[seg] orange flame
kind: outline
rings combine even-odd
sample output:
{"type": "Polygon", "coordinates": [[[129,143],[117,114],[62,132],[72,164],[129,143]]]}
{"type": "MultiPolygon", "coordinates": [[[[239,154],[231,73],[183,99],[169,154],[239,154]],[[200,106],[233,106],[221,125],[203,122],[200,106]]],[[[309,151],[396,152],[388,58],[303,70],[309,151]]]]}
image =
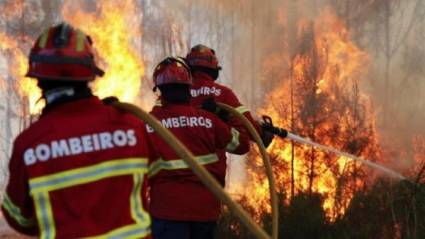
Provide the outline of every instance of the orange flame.
{"type": "MultiPolygon", "coordinates": [[[[289,129],[293,128],[293,132],[300,135],[309,137],[315,141],[373,160],[378,158],[379,152],[375,128],[375,120],[369,97],[359,92],[359,83],[364,76],[368,63],[368,56],[351,41],[345,25],[333,14],[328,11],[324,11],[312,22],[301,20],[298,25],[298,40],[301,46],[298,54],[295,54],[292,60],[292,74],[283,81],[278,88],[270,93],[266,102],[274,102],[259,110],[259,113],[271,116],[275,124],[289,129]],[[293,125],[291,125],[291,76],[294,90],[293,103],[293,125]]],[[[366,179],[365,174],[359,163],[351,161],[343,157],[339,157],[322,152],[305,145],[295,145],[294,156],[294,188],[295,194],[302,192],[311,193],[319,193],[323,199],[323,208],[331,221],[344,213],[356,191],[365,185],[366,179]]],[[[272,157],[275,176],[279,190],[286,196],[286,203],[291,197],[291,168],[292,150],[291,143],[283,140],[275,140],[268,150],[272,157]]],[[[248,165],[248,173],[251,179],[248,189],[246,199],[249,205],[253,207],[257,216],[265,212],[270,212],[269,202],[268,187],[261,169],[261,161],[255,153],[248,165]]],[[[276,57],[271,56],[268,64],[275,65],[276,57]]],[[[266,65],[266,69],[271,67],[266,65]]]]}
{"type": "Polygon", "coordinates": [[[413,169],[411,173],[414,177],[420,177],[416,179],[419,181],[417,182],[425,183],[425,172],[421,171],[425,169],[425,136],[417,135],[415,136],[414,136],[412,141],[413,149],[413,153],[414,165],[413,169]]]}
{"type": "MultiPolygon", "coordinates": [[[[16,81],[16,86],[20,95],[28,96],[27,97],[29,107],[29,111],[31,114],[35,114],[41,110],[44,104],[39,100],[41,96],[41,91],[37,86],[37,82],[33,79],[25,77],[28,67],[28,63],[27,56],[23,52],[18,45],[23,40],[18,40],[5,34],[4,32],[0,32],[0,49],[5,56],[5,59],[8,59],[8,63],[7,70],[8,77],[12,77],[16,81]]],[[[28,41],[28,39],[24,38],[23,41],[28,41]]]]}
{"type": "MultiPolygon", "coordinates": [[[[93,85],[94,93],[100,97],[117,96],[120,100],[130,102],[135,102],[140,90],[141,80],[145,72],[144,64],[140,55],[140,46],[141,32],[140,28],[136,27],[140,22],[137,12],[138,7],[136,6],[134,1],[127,0],[118,2],[108,1],[96,4],[100,14],[94,13],[90,14],[83,11],[77,1],[66,1],[63,6],[63,11],[64,19],[68,21],[76,27],[80,28],[92,37],[99,64],[106,72],[103,78],[96,80],[93,85]]],[[[12,77],[17,83],[18,92],[24,99],[28,99],[29,113],[34,114],[39,113],[45,104],[39,100],[41,96],[41,92],[37,85],[35,80],[24,77],[27,70],[28,64],[27,57],[17,43],[22,43],[22,39],[18,39],[3,32],[0,32],[0,49],[3,54],[7,55],[9,66],[7,71],[8,77],[12,77]]],[[[24,6],[20,4],[13,3],[5,5],[8,10],[4,16],[8,19],[15,19],[20,16],[24,6]]],[[[35,39],[30,39],[26,36],[21,36],[27,43],[32,44],[35,39]]],[[[86,4],[82,0],[81,4],[86,4]]]]}
{"type": "Polygon", "coordinates": [[[63,8],[63,13],[64,19],[73,25],[81,29],[93,39],[94,46],[101,61],[101,66],[105,71],[105,75],[94,83],[94,91],[99,97],[117,96],[121,101],[134,102],[140,90],[141,84],[141,80],[145,72],[144,64],[139,53],[141,49],[136,47],[136,41],[141,39],[141,34],[140,19],[131,19],[130,16],[138,16],[135,1],[129,0],[122,1],[107,1],[97,2],[98,13],[86,13],[79,9],[75,9],[79,5],[73,5],[76,1],[66,1],[63,8]]]}

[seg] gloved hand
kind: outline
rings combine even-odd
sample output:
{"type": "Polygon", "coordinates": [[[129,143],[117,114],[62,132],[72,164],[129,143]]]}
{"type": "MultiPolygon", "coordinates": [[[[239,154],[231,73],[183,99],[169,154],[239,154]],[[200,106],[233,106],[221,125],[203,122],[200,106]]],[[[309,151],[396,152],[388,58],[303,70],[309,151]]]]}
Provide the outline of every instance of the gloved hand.
{"type": "Polygon", "coordinates": [[[267,124],[263,123],[261,125],[261,134],[260,136],[264,145],[266,148],[270,145],[273,140],[275,136],[274,134],[267,130],[271,127],[267,124]]]}
{"type": "Polygon", "coordinates": [[[230,118],[230,114],[226,111],[222,109],[219,107],[218,106],[214,98],[211,98],[213,97],[205,99],[202,103],[201,108],[205,110],[213,113],[217,115],[222,121],[227,122],[230,118]]]}
{"type": "Polygon", "coordinates": [[[110,96],[102,99],[103,104],[107,105],[111,105],[116,102],[119,102],[119,99],[117,97],[113,96],[110,96]]]}

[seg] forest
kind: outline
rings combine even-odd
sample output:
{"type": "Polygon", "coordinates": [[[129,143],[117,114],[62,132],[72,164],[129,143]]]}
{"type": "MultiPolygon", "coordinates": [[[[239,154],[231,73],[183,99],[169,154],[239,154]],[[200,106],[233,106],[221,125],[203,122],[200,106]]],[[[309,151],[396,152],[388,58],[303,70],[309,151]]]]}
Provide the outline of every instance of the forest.
{"type": "MultiPolygon", "coordinates": [[[[96,52],[107,75],[92,85],[94,92],[101,97],[114,95],[123,101],[134,103],[149,111],[157,97],[152,91],[152,74],[154,66],[165,56],[185,56],[192,46],[200,43],[215,48],[221,67],[219,82],[233,89],[245,105],[260,119],[262,115],[269,115],[276,125],[311,140],[383,165],[403,175],[405,179],[399,180],[341,155],[335,155],[305,144],[276,137],[268,149],[272,164],[279,204],[279,238],[391,238],[416,239],[425,238],[425,74],[422,64],[425,60],[425,2],[421,0],[135,0],[0,0],[0,190],[4,190],[8,175],[7,165],[14,137],[36,120],[43,105],[36,83],[24,76],[27,69],[27,56],[32,43],[45,27],[63,21],[70,22],[92,36],[96,52]]],[[[254,144],[249,154],[243,157],[229,156],[225,190],[250,213],[254,220],[269,231],[271,230],[271,215],[269,187],[259,152],[254,144]]],[[[218,238],[255,238],[224,205],[219,225],[218,238]]],[[[0,231],[10,232],[4,222],[0,222],[0,231]]]]}

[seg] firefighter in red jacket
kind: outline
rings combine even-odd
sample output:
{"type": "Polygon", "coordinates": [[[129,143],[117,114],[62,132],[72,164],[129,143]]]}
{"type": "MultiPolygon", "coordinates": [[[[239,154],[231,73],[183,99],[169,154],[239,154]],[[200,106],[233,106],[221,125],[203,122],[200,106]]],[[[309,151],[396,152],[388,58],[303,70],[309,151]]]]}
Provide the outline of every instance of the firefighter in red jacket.
{"type": "Polygon", "coordinates": [[[3,199],[2,210],[8,223],[19,232],[48,239],[53,238],[150,238],[150,218],[145,209],[144,194],[148,169],[148,160],[152,147],[147,142],[147,134],[145,125],[132,115],[118,111],[106,105],[91,93],[87,83],[103,73],[95,64],[92,49],[92,41],[84,33],[63,23],[46,30],[35,43],[30,55],[29,77],[37,78],[39,86],[42,90],[46,105],[39,120],[18,136],[14,143],[13,152],[9,163],[10,179],[3,199]]]}
{"type": "MultiPolygon", "coordinates": [[[[147,126],[152,143],[157,146],[158,153],[162,157],[151,162],[149,177],[150,193],[151,198],[150,212],[153,220],[152,229],[154,239],[204,239],[213,238],[217,220],[220,213],[220,201],[202,183],[170,147],[166,146],[153,129],[147,126]]],[[[154,85],[160,90],[163,104],[161,107],[155,107],[152,114],[182,142],[196,157],[199,163],[205,166],[208,171],[220,181],[224,182],[225,170],[225,159],[216,154],[217,149],[225,149],[230,152],[241,154],[246,153],[249,149],[248,138],[244,137],[234,128],[230,128],[215,115],[211,113],[190,105],[191,100],[190,89],[192,82],[189,68],[184,62],[177,58],[167,58],[158,65],[154,72],[154,85]]]]}
{"type": "MultiPolygon", "coordinates": [[[[190,67],[193,78],[193,84],[191,89],[192,103],[195,106],[201,107],[209,111],[214,111],[223,116],[222,118],[228,118],[228,120],[234,124],[240,123],[239,120],[233,117],[229,117],[227,112],[225,112],[217,107],[215,102],[224,103],[233,107],[245,116],[254,126],[261,137],[266,147],[270,144],[273,138],[273,135],[263,130],[261,125],[256,121],[253,118],[248,108],[240,103],[237,97],[231,89],[223,85],[217,83],[216,81],[219,75],[219,72],[222,68],[218,65],[218,61],[214,50],[206,46],[200,44],[193,47],[187,55],[186,60],[190,67]]],[[[241,132],[252,138],[247,130],[245,129],[241,132]]]]}

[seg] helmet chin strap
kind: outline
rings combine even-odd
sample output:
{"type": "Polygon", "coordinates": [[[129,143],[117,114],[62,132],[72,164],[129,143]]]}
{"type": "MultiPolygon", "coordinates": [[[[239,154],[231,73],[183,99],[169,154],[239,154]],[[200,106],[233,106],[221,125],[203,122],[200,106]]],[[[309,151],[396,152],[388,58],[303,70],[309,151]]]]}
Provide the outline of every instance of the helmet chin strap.
{"type": "Polygon", "coordinates": [[[49,105],[61,99],[71,97],[75,95],[75,90],[73,87],[67,86],[69,87],[65,87],[57,88],[44,92],[44,97],[46,101],[46,104],[49,105]]]}

